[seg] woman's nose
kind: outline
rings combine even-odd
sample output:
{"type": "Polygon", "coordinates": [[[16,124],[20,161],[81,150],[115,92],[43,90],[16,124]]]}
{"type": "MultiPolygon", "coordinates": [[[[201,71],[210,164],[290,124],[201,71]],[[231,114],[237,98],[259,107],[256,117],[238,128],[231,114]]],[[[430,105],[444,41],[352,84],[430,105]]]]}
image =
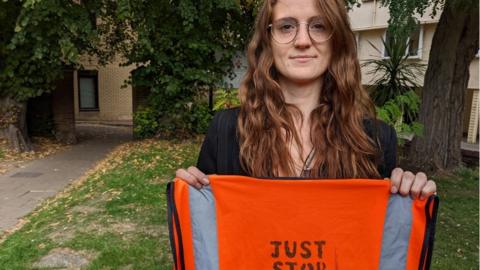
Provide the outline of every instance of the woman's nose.
{"type": "Polygon", "coordinates": [[[294,41],[294,45],[300,47],[307,47],[311,45],[312,43],[310,36],[308,32],[308,24],[299,24],[298,29],[298,31],[294,41]]]}

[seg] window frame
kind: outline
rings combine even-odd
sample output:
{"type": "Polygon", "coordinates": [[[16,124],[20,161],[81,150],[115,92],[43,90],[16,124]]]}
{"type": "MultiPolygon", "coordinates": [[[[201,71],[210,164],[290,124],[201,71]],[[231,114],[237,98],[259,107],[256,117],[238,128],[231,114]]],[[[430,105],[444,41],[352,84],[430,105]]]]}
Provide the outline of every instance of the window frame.
{"type": "Polygon", "coordinates": [[[94,70],[79,70],[77,74],[78,92],[78,99],[79,111],[83,112],[94,111],[99,111],[99,99],[98,78],[98,71],[94,70]],[[94,80],[94,85],[95,103],[95,107],[93,108],[84,108],[82,107],[81,98],[81,78],[93,78],[94,80]]]}
{"type": "Polygon", "coordinates": [[[360,31],[356,31],[354,32],[356,44],[357,46],[357,50],[359,50],[360,46],[360,31]]]}
{"type": "MultiPolygon", "coordinates": [[[[408,59],[422,59],[423,45],[423,41],[424,29],[423,25],[419,25],[419,37],[417,53],[418,54],[414,55],[408,56],[408,59]]],[[[382,58],[387,59],[391,57],[385,55],[386,51],[385,52],[385,47],[382,43],[382,50],[381,54],[382,58]]],[[[386,39],[387,29],[385,29],[382,36],[384,41],[386,41],[386,39]]],[[[404,55],[408,55],[409,54],[410,44],[407,47],[404,55]]],[[[410,36],[408,39],[408,43],[410,43],[410,36]]]]}

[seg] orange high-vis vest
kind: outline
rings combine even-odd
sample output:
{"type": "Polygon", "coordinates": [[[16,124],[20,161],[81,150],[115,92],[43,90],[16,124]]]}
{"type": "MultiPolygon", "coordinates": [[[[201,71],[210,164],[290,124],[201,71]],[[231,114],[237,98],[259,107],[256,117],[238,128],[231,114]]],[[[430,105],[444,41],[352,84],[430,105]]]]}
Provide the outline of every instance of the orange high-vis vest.
{"type": "Polygon", "coordinates": [[[417,200],[390,193],[390,180],[354,179],[343,180],[287,179],[261,179],[242,176],[210,175],[210,185],[199,190],[178,179],[169,183],[167,189],[169,230],[175,270],[242,270],[368,270],[372,269],[391,270],[420,270],[429,269],[432,253],[438,197],[433,195],[425,200],[417,200]]]}

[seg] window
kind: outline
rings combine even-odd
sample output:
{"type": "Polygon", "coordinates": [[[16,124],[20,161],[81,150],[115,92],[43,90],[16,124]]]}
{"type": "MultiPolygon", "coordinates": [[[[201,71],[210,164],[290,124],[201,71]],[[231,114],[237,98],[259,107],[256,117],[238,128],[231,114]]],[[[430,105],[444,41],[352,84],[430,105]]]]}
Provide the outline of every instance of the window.
{"type": "MultiPolygon", "coordinates": [[[[422,58],[423,32],[423,26],[420,26],[411,34],[408,40],[408,46],[407,46],[405,54],[410,58],[415,58],[420,59],[422,58]]],[[[383,37],[387,44],[391,40],[389,36],[385,30],[383,37]]],[[[388,58],[389,56],[384,47],[383,49],[383,54],[382,52],[383,57],[388,58]]]]}
{"type": "Polygon", "coordinates": [[[423,38],[423,27],[419,27],[411,34],[408,43],[409,43],[408,48],[408,53],[409,57],[416,57],[420,58],[421,50],[421,41],[423,38]]]}
{"type": "Polygon", "coordinates": [[[79,106],[79,111],[99,111],[98,100],[98,71],[78,71],[78,84],[79,106]]]}

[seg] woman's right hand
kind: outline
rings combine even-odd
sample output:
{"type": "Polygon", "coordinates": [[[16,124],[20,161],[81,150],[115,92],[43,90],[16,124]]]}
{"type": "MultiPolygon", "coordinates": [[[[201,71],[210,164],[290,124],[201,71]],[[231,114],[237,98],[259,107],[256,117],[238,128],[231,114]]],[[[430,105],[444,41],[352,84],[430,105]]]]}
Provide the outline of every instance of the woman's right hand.
{"type": "Polygon", "coordinates": [[[198,189],[200,189],[204,186],[208,185],[209,183],[208,177],[202,172],[197,168],[193,166],[191,166],[187,169],[183,169],[183,168],[177,170],[176,173],[176,177],[181,179],[186,182],[190,185],[198,189]]]}

